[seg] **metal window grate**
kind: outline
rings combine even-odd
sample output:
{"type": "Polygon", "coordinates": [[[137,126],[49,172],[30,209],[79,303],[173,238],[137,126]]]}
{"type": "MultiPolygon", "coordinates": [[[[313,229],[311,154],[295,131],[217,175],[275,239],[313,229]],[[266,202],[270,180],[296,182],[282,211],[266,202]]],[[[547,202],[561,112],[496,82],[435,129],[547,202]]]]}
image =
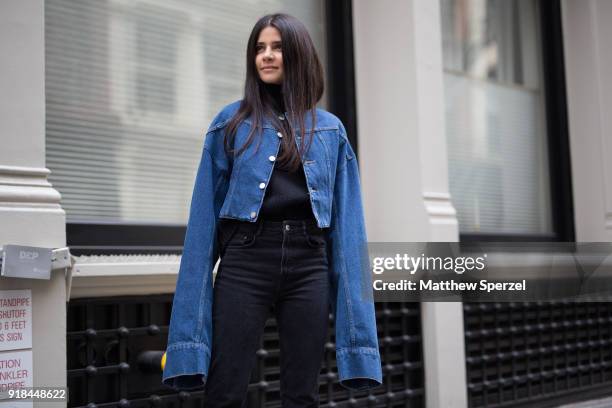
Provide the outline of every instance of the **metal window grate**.
{"type": "MultiPolygon", "coordinates": [[[[120,406],[141,407],[159,406],[168,407],[200,407],[204,401],[203,390],[177,393],[161,384],[161,370],[147,370],[138,364],[138,358],[144,351],[165,350],[172,303],[172,294],[141,297],[118,297],[72,300],[68,305],[68,331],[67,335],[69,406],[103,407],[120,406]]],[[[332,407],[346,401],[350,407],[424,407],[424,388],[419,303],[376,303],[380,347],[383,363],[384,385],[370,392],[355,392],[347,390],[338,384],[334,347],[333,320],[330,315],[330,327],[327,348],[320,375],[320,407],[332,407]]],[[[256,361],[249,387],[248,407],[280,407],[279,392],[279,347],[276,323],[272,316],[267,323],[262,341],[262,347],[254,357],[256,361]]]]}
{"type": "Polygon", "coordinates": [[[520,303],[464,303],[465,333],[469,407],[517,407],[529,402],[539,401],[539,406],[545,406],[546,402],[586,399],[603,391],[611,395],[610,386],[612,382],[612,303],[547,302],[520,303]]]}

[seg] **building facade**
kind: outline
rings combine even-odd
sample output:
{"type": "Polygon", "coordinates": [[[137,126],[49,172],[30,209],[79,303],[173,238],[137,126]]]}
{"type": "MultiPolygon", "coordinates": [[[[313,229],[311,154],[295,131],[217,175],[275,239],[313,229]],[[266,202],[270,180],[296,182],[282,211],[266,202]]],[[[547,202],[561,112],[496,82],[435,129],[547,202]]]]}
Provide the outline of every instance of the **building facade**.
{"type": "MultiPolygon", "coordinates": [[[[163,350],[203,131],[220,107],[241,97],[246,39],[255,20],[267,12],[287,11],[305,22],[320,53],[328,81],[321,105],[342,118],[359,159],[369,240],[373,242],[424,241],[612,241],[612,118],[607,113],[612,105],[612,51],[605,43],[611,37],[612,3],[604,0],[460,0],[224,1],[92,0],[7,0],[0,3],[0,142],[0,243],[70,249],[74,262],[71,271],[55,270],[48,281],[0,277],[0,293],[5,297],[15,290],[31,291],[31,348],[3,348],[0,353],[7,362],[16,352],[30,364],[32,386],[70,386],[70,406],[112,403],[173,406],[201,404],[202,392],[178,394],[162,387],[159,354],[163,350]]],[[[368,393],[350,393],[336,384],[332,339],[321,373],[321,405],[349,403],[355,406],[470,407],[553,406],[612,394],[612,309],[608,304],[377,303],[385,386],[368,393]]],[[[278,347],[274,321],[269,321],[249,392],[249,406],[278,406],[278,347]]]]}

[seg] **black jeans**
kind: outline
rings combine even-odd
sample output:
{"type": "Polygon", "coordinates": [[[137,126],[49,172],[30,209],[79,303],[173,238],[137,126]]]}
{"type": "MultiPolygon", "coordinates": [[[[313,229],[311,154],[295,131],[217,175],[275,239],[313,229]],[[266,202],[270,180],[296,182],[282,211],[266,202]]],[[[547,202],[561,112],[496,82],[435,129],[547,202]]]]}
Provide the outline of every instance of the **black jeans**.
{"type": "Polygon", "coordinates": [[[246,396],[256,353],[260,346],[266,320],[273,313],[278,325],[280,346],[280,394],[283,408],[304,407],[317,407],[319,398],[318,381],[327,333],[329,312],[329,266],[327,256],[327,232],[311,221],[273,221],[261,220],[254,223],[221,219],[218,231],[221,259],[215,279],[213,293],[213,343],[211,353],[211,363],[205,387],[206,407],[246,407],[246,396]]]}

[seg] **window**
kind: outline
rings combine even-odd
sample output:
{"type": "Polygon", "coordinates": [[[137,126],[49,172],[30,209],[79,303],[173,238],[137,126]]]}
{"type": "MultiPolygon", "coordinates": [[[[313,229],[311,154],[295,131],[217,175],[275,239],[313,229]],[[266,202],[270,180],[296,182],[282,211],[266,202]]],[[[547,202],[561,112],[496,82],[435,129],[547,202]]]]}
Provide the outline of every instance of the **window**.
{"type": "Polygon", "coordinates": [[[177,108],[176,103],[176,94],[180,92],[177,88],[176,76],[180,75],[178,68],[178,41],[182,31],[176,28],[181,26],[181,21],[189,20],[189,15],[185,13],[174,13],[168,9],[138,4],[131,16],[135,22],[135,42],[128,48],[135,53],[135,68],[132,72],[132,81],[136,85],[135,94],[136,106],[143,116],[159,114],[174,114],[177,108]]]}
{"type": "Polygon", "coordinates": [[[453,203],[457,210],[460,232],[464,234],[531,235],[549,235],[553,233],[550,180],[546,118],[538,3],[534,0],[442,0],[443,53],[450,190],[453,203]]]}
{"type": "MultiPolygon", "coordinates": [[[[200,2],[184,1],[171,2],[108,0],[47,0],[45,4],[47,149],[47,167],[52,171],[49,180],[62,195],[62,204],[67,216],[69,245],[71,227],[81,225],[89,229],[87,242],[94,242],[107,226],[155,227],[159,237],[164,228],[184,228],[187,222],[193,185],[200,157],[204,133],[213,117],[224,105],[242,97],[245,67],[245,49],[250,30],[259,17],[270,12],[283,11],[294,15],[307,25],[325,69],[327,51],[323,0],[304,2],[300,0],[264,1],[241,0],[232,2],[213,0],[200,2]]],[[[109,232],[109,240],[115,243],[125,238],[125,234],[113,235],[109,232]]],[[[175,240],[175,244],[183,244],[180,232],[175,240]]],[[[327,108],[325,94],[320,107],[327,108]]],[[[151,234],[145,233],[141,237],[147,241],[151,234]]]]}

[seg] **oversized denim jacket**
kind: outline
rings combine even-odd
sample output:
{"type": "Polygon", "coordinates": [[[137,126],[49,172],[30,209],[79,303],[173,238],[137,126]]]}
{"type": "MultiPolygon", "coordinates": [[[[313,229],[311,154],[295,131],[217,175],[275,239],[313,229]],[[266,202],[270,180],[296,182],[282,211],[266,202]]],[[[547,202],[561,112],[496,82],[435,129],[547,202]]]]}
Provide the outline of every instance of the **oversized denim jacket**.
{"type": "MultiPolygon", "coordinates": [[[[220,217],[256,222],[266,189],[260,187],[260,183],[268,184],[275,164],[269,157],[276,156],[279,151],[281,136],[268,120],[264,121],[262,138],[256,133],[253,143],[241,154],[235,157],[226,154],[223,147],[223,136],[226,125],[238,108],[240,100],[227,106],[215,117],[206,134],[201,159],[196,177],[174,298],[162,382],[176,390],[191,389],[205,384],[211,356],[212,336],[213,270],[218,258],[217,224],[220,217]]],[[[328,229],[328,258],[330,262],[330,303],[335,323],[335,347],[339,381],[345,388],[359,390],[374,388],[383,383],[366,240],[366,234],[357,161],[343,125],[337,117],[323,109],[317,109],[314,138],[309,150],[301,157],[313,212],[319,227],[328,229]]],[[[247,118],[238,127],[234,147],[242,147],[252,124],[247,118]]],[[[306,129],[312,128],[312,118],[306,115],[306,129]]],[[[297,144],[302,136],[301,130],[297,129],[297,144]]]]}

